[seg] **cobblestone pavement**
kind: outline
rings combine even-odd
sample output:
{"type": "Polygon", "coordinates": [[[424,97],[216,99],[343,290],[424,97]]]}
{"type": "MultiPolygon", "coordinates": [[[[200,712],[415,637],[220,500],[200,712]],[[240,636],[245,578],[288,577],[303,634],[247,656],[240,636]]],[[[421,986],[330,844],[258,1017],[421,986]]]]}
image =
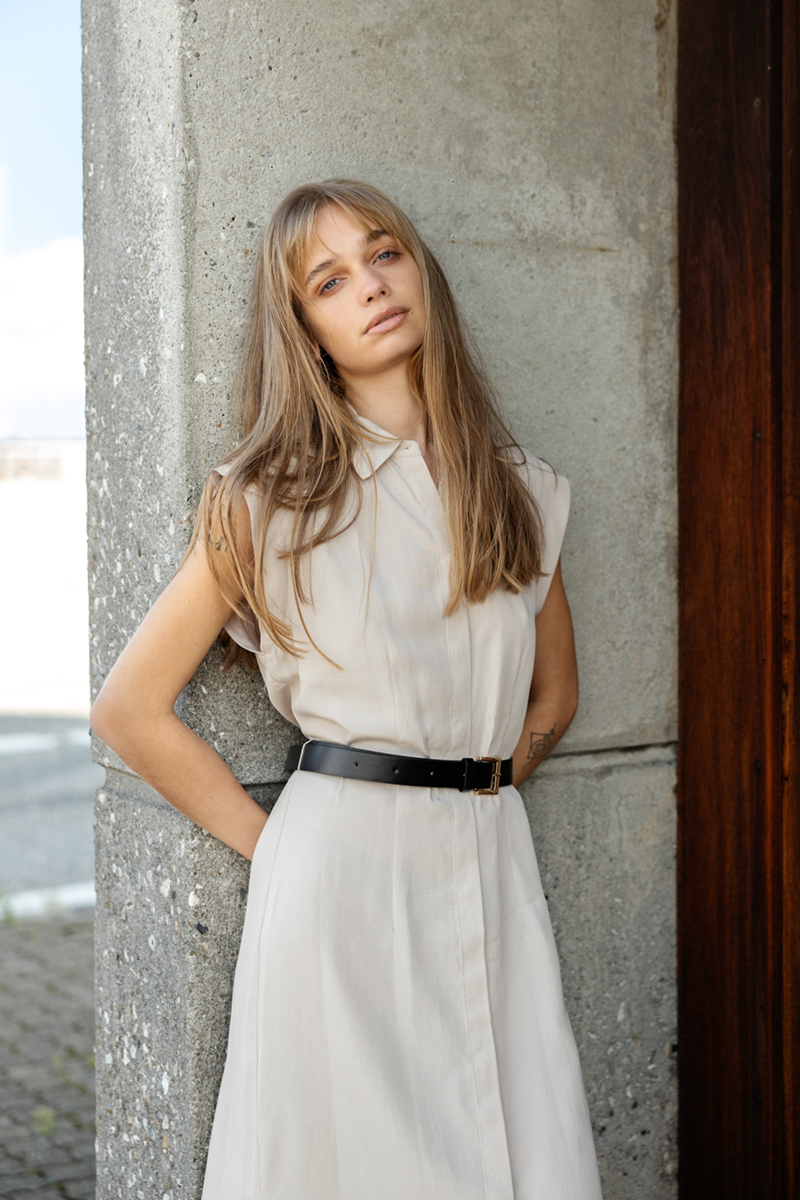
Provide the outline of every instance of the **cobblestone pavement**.
{"type": "Polygon", "coordinates": [[[0,1197],[4,1200],[93,1200],[95,1193],[94,1137],[94,1027],[92,922],[91,913],[15,922],[0,921],[0,1197]]]}

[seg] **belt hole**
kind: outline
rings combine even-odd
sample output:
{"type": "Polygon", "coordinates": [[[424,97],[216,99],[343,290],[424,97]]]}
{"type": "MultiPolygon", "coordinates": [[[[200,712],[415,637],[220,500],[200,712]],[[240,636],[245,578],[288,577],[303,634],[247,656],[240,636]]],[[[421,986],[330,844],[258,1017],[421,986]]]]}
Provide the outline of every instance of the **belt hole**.
{"type": "Polygon", "coordinates": [[[393,770],[393,772],[395,775],[399,773],[399,768],[395,767],[393,770]]]}

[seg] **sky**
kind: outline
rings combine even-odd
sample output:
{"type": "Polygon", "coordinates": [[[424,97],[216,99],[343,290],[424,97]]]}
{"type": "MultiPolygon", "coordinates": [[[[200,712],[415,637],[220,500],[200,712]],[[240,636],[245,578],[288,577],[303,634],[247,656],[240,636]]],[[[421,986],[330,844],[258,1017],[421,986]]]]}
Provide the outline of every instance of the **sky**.
{"type": "Polygon", "coordinates": [[[3,69],[0,73],[0,365],[0,439],[81,438],[83,434],[82,204],[80,0],[0,0],[0,27],[3,31],[3,69]]]}

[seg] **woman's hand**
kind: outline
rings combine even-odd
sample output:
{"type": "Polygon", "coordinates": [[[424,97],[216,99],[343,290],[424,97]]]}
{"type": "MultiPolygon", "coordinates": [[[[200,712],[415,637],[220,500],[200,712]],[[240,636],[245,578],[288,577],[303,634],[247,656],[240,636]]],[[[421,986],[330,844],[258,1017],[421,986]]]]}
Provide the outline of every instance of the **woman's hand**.
{"type": "Polygon", "coordinates": [[[176,808],[249,859],[268,817],[249,796],[213,748],[186,727],[173,711],[175,703],[232,612],[221,596],[210,569],[205,544],[201,541],[153,606],[113,668],[92,707],[90,717],[93,729],[125,762],[176,808]]]}
{"type": "Polygon", "coordinates": [[[536,649],[533,677],[522,735],[513,755],[514,767],[514,785],[519,787],[562,737],[574,717],[578,702],[578,675],[571,615],[563,584],[560,558],[545,602],[536,620],[536,649]]]}

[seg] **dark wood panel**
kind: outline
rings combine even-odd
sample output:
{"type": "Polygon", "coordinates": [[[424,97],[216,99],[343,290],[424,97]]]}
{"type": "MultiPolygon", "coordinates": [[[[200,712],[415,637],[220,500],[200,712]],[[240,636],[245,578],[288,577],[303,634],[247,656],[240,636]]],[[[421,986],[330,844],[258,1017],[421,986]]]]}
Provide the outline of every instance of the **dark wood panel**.
{"type": "Polygon", "coordinates": [[[681,296],[680,497],[679,1008],[681,1200],[796,1196],[798,935],[797,720],[797,472],[800,459],[797,424],[797,228],[796,146],[797,124],[797,5],[768,0],[681,0],[679,8],[679,199],[681,296]]]}
{"type": "Polygon", "coordinates": [[[794,2],[782,5],[779,36],[781,55],[780,83],[782,94],[780,133],[781,171],[781,236],[777,251],[781,276],[780,348],[783,461],[782,497],[783,553],[782,603],[783,607],[783,650],[782,677],[784,704],[782,783],[783,793],[782,866],[783,870],[782,1057],[784,1076],[784,1132],[785,1196],[800,1196],[800,774],[798,756],[800,745],[800,705],[798,697],[800,678],[800,555],[797,548],[800,535],[800,6],[794,2]]]}

